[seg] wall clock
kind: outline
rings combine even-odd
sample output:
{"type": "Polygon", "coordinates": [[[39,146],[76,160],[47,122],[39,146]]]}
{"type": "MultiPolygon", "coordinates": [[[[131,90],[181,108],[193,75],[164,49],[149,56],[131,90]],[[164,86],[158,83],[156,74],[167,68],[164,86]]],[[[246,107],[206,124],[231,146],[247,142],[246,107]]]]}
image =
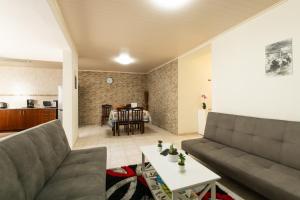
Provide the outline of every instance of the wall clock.
{"type": "Polygon", "coordinates": [[[113,81],[112,77],[108,77],[106,80],[107,84],[112,84],[113,82],[113,81]]]}

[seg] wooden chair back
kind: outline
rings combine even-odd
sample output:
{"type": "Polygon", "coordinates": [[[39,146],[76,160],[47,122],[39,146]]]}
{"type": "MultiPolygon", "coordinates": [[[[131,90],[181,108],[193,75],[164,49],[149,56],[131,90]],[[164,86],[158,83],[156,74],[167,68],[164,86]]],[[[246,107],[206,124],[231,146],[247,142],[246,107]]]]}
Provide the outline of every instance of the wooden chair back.
{"type": "Polygon", "coordinates": [[[129,109],[125,108],[118,108],[117,111],[117,122],[120,123],[129,123],[129,109]]]}
{"type": "Polygon", "coordinates": [[[141,107],[135,107],[137,108],[132,108],[131,111],[131,121],[134,122],[139,122],[143,121],[143,108],[141,107]]]}
{"type": "Polygon", "coordinates": [[[105,105],[102,105],[102,117],[107,118],[108,118],[112,108],[112,105],[107,104],[103,104],[105,105]]]}

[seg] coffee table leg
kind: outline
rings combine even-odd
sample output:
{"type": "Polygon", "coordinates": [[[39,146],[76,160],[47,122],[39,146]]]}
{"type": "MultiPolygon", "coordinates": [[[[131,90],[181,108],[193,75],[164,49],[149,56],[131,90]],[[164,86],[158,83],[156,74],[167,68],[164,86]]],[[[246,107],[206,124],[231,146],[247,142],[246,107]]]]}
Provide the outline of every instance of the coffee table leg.
{"type": "Polygon", "coordinates": [[[216,183],[214,182],[212,183],[211,184],[211,200],[216,200],[216,183]]]}
{"type": "Polygon", "coordinates": [[[176,192],[172,192],[172,200],[178,200],[179,198],[178,197],[178,193],[176,192]]]}
{"type": "Polygon", "coordinates": [[[142,152],[142,171],[146,170],[145,169],[145,156],[142,152]]]}

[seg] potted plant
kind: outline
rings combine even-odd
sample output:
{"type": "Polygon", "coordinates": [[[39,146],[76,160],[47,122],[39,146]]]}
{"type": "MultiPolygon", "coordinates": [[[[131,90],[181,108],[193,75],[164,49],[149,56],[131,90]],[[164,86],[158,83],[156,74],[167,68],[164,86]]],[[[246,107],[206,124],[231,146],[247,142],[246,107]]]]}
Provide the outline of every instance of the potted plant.
{"type": "Polygon", "coordinates": [[[184,154],[180,153],[179,156],[178,162],[179,170],[180,172],[184,172],[185,170],[185,158],[184,154]]]}
{"type": "Polygon", "coordinates": [[[171,145],[170,146],[168,154],[168,160],[171,162],[177,162],[178,160],[178,152],[176,148],[175,148],[173,144],[171,145]]]}
{"type": "Polygon", "coordinates": [[[162,145],[163,141],[162,140],[158,140],[158,144],[157,147],[159,152],[163,151],[162,150],[162,145]]]}
{"type": "Polygon", "coordinates": [[[207,97],[204,93],[201,97],[203,98],[202,107],[204,110],[207,108],[206,101],[207,97]]]}

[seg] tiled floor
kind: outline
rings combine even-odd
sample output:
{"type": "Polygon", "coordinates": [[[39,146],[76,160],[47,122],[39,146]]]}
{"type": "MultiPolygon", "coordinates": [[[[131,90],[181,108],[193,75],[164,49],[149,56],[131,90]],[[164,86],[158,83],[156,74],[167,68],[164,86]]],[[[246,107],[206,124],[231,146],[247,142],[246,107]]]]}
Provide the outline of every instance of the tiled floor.
{"type": "Polygon", "coordinates": [[[106,126],[91,125],[79,128],[79,137],[73,149],[79,149],[93,147],[106,146],[108,151],[107,153],[108,157],[107,163],[107,167],[110,168],[118,167],[131,164],[141,163],[141,152],[139,147],[144,145],[157,144],[157,140],[163,140],[164,142],[173,143],[176,147],[180,148],[182,140],[196,138],[201,136],[198,134],[193,134],[178,136],[152,125],[146,125],[145,131],[144,135],[137,132],[133,135],[128,136],[123,130],[120,134],[122,136],[113,136],[112,132],[110,127],[106,126]]]}

